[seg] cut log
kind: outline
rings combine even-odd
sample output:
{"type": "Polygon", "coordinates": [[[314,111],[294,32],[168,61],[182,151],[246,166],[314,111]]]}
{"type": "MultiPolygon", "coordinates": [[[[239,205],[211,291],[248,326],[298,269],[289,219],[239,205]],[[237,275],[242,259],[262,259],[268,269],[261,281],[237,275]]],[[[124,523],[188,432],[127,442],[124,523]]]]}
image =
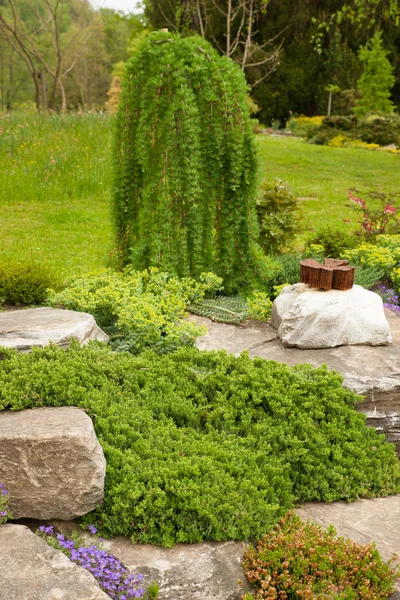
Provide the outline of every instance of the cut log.
{"type": "Polygon", "coordinates": [[[333,268],[349,265],[349,261],[347,260],[338,259],[326,258],[324,261],[324,265],[329,266],[333,268]]]}
{"type": "Polygon", "coordinates": [[[340,290],[348,290],[352,288],[354,283],[355,271],[355,267],[348,265],[340,266],[335,268],[333,272],[333,288],[340,290]]]}
{"type": "Polygon", "coordinates": [[[333,259],[324,259],[324,266],[314,259],[306,259],[300,262],[300,282],[315,288],[329,290],[333,289],[346,290],[353,288],[355,268],[349,265],[347,260],[333,259]]]}
{"type": "MultiPolygon", "coordinates": [[[[307,284],[311,285],[310,279],[311,275],[312,269],[319,269],[321,266],[317,260],[313,259],[306,259],[300,262],[300,281],[307,284]]],[[[315,279],[315,276],[312,277],[315,279]]]]}

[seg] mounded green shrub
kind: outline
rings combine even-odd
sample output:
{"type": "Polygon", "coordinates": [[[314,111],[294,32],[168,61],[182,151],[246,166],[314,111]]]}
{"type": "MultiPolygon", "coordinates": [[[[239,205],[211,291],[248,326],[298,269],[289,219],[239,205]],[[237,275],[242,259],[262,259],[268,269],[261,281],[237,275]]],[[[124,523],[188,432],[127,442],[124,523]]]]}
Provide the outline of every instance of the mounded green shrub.
{"type": "Polygon", "coordinates": [[[317,369],[304,365],[293,368],[244,355],[237,358],[222,352],[200,352],[194,349],[184,349],[161,357],[149,351],[138,356],[114,352],[104,345],[94,343],[81,349],[76,343],[67,352],[51,346],[23,355],[1,348],[0,375],[0,408],[17,410],[29,407],[70,405],[81,407],[90,414],[107,459],[105,503],[84,519],[86,523],[94,523],[103,535],[122,534],[138,542],[149,542],[168,546],[178,542],[256,538],[268,531],[293,503],[314,500],[330,501],[391,494],[400,491],[400,468],[393,447],[380,435],[365,426],[365,417],[353,410],[358,396],[342,387],[342,378],[323,367],[317,369]]]}
{"type": "Polygon", "coordinates": [[[33,261],[22,262],[6,261],[0,262],[0,304],[17,305],[25,305],[42,303],[46,300],[48,293],[48,288],[52,287],[58,289],[60,286],[60,280],[54,272],[49,267],[33,261]]]}
{"type": "Polygon", "coordinates": [[[198,36],[181,38],[178,34],[153,32],[143,43],[137,55],[127,64],[121,101],[118,112],[114,156],[115,181],[114,190],[114,218],[118,255],[123,264],[130,262],[138,270],[154,266],[180,276],[197,276],[204,271],[212,271],[224,278],[225,288],[236,288],[247,283],[250,276],[252,220],[254,216],[257,158],[250,117],[246,101],[248,90],[243,73],[231,59],[219,55],[208,42],[198,36]]]}

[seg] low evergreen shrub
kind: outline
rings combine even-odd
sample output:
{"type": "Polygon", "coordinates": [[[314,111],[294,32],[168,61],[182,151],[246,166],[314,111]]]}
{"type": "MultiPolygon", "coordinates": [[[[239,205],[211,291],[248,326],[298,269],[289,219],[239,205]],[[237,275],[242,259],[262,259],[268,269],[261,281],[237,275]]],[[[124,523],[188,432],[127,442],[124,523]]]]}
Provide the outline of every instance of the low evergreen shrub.
{"type": "Polygon", "coordinates": [[[391,594],[396,579],[400,576],[400,570],[394,567],[393,560],[387,562],[383,561],[375,545],[360,545],[352,541],[336,536],[336,532],[332,526],[324,530],[315,523],[303,523],[294,513],[289,513],[280,522],[271,533],[263,537],[254,548],[252,547],[246,552],[243,564],[248,580],[256,589],[256,600],[271,600],[279,598],[283,600],[319,598],[342,600],[382,600],[391,594]]]}
{"type": "Polygon", "coordinates": [[[46,299],[48,294],[48,288],[54,288],[59,289],[61,285],[59,277],[48,267],[34,261],[24,262],[1,261],[0,264],[0,304],[15,305],[26,305],[43,303],[46,299]]]}
{"type": "Polygon", "coordinates": [[[84,523],[94,523],[102,535],[126,535],[136,542],[172,545],[177,542],[253,539],[267,532],[294,502],[348,500],[397,493],[400,489],[400,466],[392,445],[365,424],[365,416],[354,410],[359,397],[343,387],[341,376],[322,367],[317,369],[304,365],[290,368],[283,364],[257,359],[252,360],[245,354],[237,358],[222,352],[200,352],[195,349],[183,348],[172,354],[160,356],[150,351],[134,356],[128,353],[116,353],[103,344],[93,343],[81,348],[74,342],[67,352],[51,346],[23,355],[3,348],[0,364],[0,409],[18,410],[31,407],[71,405],[81,407],[92,417],[98,438],[104,450],[107,462],[104,504],[83,519],[84,523]]]}

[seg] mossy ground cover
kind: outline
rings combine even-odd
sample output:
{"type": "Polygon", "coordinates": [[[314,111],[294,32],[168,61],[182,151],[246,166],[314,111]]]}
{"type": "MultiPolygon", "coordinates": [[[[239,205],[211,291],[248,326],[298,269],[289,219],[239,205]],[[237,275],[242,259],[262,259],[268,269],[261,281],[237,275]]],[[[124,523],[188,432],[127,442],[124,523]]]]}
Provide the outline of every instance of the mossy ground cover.
{"type": "Polygon", "coordinates": [[[68,352],[51,346],[22,356],[3,348],[0,364],[0,408],[17,410],[30,407],[70,405],[84,408],[92,418],[107,461],[105,503],[85,519],[95,524],[103,535],[122,534],[137,542],[146,542],[170,546],[177,542],[253,539],[267,532],[294,503],[314,500],[329,501],[393,494],[400,490],[400,467],[392,445],[365,424],[365,417],[355,411],[356,395],[343,387],[340,375],[305,365],[294,367],[241,355],[238,359],[223,352],[202,352],[186,348],[162,357],[147,351],[138,356],[114,352],[104,345],[94,344],[81,348],[75,343],[68,352]]]}
{"type": "MultiPolygon", "coordinates": [[[[111,146],[113,118],[102,114],[51,116],[15,115],[0,116],[0,256],[17,260],[36,259],[53,267],[64,276],[104,267],[112,245],[111,220],[109,206],[112,190],[112,167],[111,146]]],[[[343,208],[347,198],[347,190],[353,187],[389,191],[400,187],[399,156],[365,150],[322,147],[308,144],[303,139],[261,136],[257,137],[262,159],[262,176],[272,179],[279,177],[290,185],[297,196],[309,199],[301,201],[304,223],[318,227],[327,223],[345,229],[353,226],[344,223],[342,219],[351,219],[355,225],[356,215],[349,209],[343,208]]]]}

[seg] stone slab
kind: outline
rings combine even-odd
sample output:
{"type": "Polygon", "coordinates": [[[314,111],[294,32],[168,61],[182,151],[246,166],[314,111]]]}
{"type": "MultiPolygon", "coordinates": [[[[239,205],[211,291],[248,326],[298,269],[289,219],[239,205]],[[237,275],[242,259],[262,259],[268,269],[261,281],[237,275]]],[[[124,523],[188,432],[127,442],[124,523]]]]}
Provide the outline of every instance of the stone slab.
{"type": "MultiPolygon", "coordinates": [[[[147,588],[152,581],[156,581],[160,588],[159,600],[240,600],[244,591],[250,590],[241,563],[243,555],[248,546],[247,542],[212,542],[196,544],[178,544],[172,548],[165,548],[149,545],[134,545],[128,538],[116,537],[103,542],[104,549],[116,556],[132,574],[144,574],[143,588],[147,588]],[[243,581],[243,586],[238,585],[238,580],[243,581]]],[[[51,521],[55,528],[66,536],[70,536],[72,531],[77,530],[81,531],[75,522],[51,521]]],[[[93,540],[92,536],[84,531],[83,536],[88,542],[93,540]]]]}
{"type": "Polygon", "coordinates": [[[74,407],[57,407],[30,409],[16,412],[0,411],[0,482],[4,483],[10,494],[10,508],[15,519],[23,518],[48,519],[52,518],[73,519],[90,511],[103,501],[106,463],[102,449],[97,439],[91,419],[84,411],[74,407]]]}
{"type": "Polygon", "coordinates": [[[42,539],[33,533],[25,526],[7,524],[0,526],[0,600],[109,600],[109,596],[102,591],[93,576],[84,569],[69,560],[61,551],[53,549],[42,539]]]}
{"type": "Polygon", "coordinates": [[[392,344],[387,346],[340,346],[335,348],[317,349],[286,348],[278,338],[276,330],[269,323],[258,323],[256,328],[253,323],[238,325],[226,325],[213,322],[205,318],[190,316],[191,320],[205,325],[209,332],[196,340],[197,347],[202,350],[225,349],[236,356],[246,349],[251,357],[255,356],[288,364],[290,366],[303,363],[307,363],[317,367],[326,364],[330,369],[338,371],[343,377],[345,386],[366,398],[356,408],[367,415],[367,424],[386,434],[389,440],[395,444],[400,456],[400,318],[388,309],[384,311],[390,326],[392,337],[392,344]]]}
{"type": "Polygon", "coordinates": [[[24,353],[35,347],[43,347],[51,342],[63,348],[68,347],[72,337],[76,339],[82,344],[86,344],[91,340],[108,341],[108,337],[97,325],[93,316],[86,313],[46,307],[5,312],[0,312],[0,346],[16,349],[24,353]]]}

